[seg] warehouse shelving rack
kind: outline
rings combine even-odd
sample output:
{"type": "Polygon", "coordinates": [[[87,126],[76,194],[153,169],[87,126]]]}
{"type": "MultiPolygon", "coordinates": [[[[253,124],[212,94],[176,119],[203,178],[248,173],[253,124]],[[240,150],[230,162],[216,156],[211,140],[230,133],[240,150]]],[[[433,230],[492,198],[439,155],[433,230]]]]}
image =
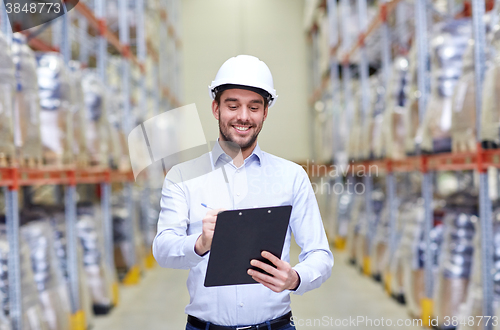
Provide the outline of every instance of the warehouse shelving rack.
{"type": "MultiPolygon", "coordinates": [[[[432,172],[439,171],[453,171],[474,170],[479,172],[479,212],[481,227],[481,260],[483,303],[483,316],[493,316],[493,276],[491,272],[493,259],[492,250],[493,243],[492,204],[489,195],[487,171],[489,167],[500,168],[500,150],[482,149],[480,137],[481,127],[482,85],[485,69],[485,24],[483,19],[485,11],[485,0],[472,0],[465,5],[472,7],[475,83],[477,152],[436,154],[428,155],[419,153],[415,156],[399,160],[386,159],[378,160],[357,161],[347,164],[356,170],[360,168],[364,169],[375,166],[386,173],[387,200],[389,207],[389,226],[390,230],[389,249],[394,254],[396,237],[395,214],[396,214],[394,173],[416,171],[422,172],[422,194],[425,212],[424,221],[424,231],[426,247],[425,256],[426,260],[431,260],[430,234],[433,218],[431,205],[433,193],[432,172]]],[[[311,106],[327,92],[327,84],[331,84],[333,91],[331,96],[334,102],[338,101],[340,90],[340,79],[338,69],[339,61],[342,67],[342,75],[344,99],[350,99],[351,91],[351,78],[349,62],[356,52],[360,53],[359,69],[360,75],[362,117],[366,119],[367,110],[366,106],[369,95],[365,41],[380,29],[382,44],[382,68],[384,84],[389,80],[390,70],[390,42],[387,18],[390,14],[396,11],[400,0],[385,1],[380,0],[378,7],[378,15],[367,24],[366,12],[367,0],[357,0],[360,32],[357,39],[352,43],[347,34],[343,34],[343,39],[330,38],[330,73],[323,75],[310,97],[311,106]]],[[[430,82],[428,68],[429,50],[427,30],[428,4],[425,0],[415,0],[415,32],[417,52],[418,88],[420,95],[418,102],[419,122],[423,120],[428,99],[430,82]]],[[[338,6],[349,6],[348,0],[328,0],[319,2],[319,6],[327,8],[330,31],[335,37],[339,28],[344,32],[347,15],[341,15],[338,23],[338,6]]],[[[425,297],[422,302],[422,323],[427,326],[432,314],[433,305],[432,296],[433,288],[432,265],[429,261],[425,265],[425,297]]],[[[369,214],[371,179],[365,176],[367,214],[369,214]]],[[[333,114],[334,131],[338,131],[339,126],[338,114],[333,114]]],[[[364,272],[370,274],[370,260],[364,260],[364,272]]],[[[485,329],[492,329],[492,322],[483,325],[485,329]]],[[[334,142],[334,156],[339,146],[334,142]]],[[[316,173],[320,172],[322,168],[318,166],[316,173]]]]}
{"type": "MultiPolygon", "coordinates": [[[[171,44],[170,63],[162,57],[161,50],[154,47],[154,42],[146,37],[144,13],[145,0],[134,0],[132,4],[137,15],[136,34],[136,55],[131,51],[129,33],[128,11],[131,2],[127,0],[117,0],[120,8],[119,21],[119,36],[112,32],[106,21],[106,0],[93,0],[94,11],[87,5],[88,1],[79,1],[72,11],[60,17],[60,31],[53,27],[55,33],[60,33],[60,45],[53,45],[35,37],[29,37],[29,45],[36,51],[57,51],[63,54],[66,64],[71,60],[71,19],[78,19],[82,24],[75,40],[80,46],[79,60],[87,65],[91,49],[86,29],[90,27],[97,32],[97,48],[95,52],[98,72],[102,81],[106,83],[108,44],[122,55],[122,89],[125,102],[123,116],[126,134],[133,128],[131,107],[130,74],[130,65],[138,66],[141,72],[139,107],[146,110],[148,94],[154,99],[154,108],[147,112],[148,116],[159,114],[161,109],[166,110],[180,105],[179,72],[181,43],[179,24],[179,0],[170,1],[158,0],[160,5],[159,15],[161,23],[160,29],[168,31],[164,40],[160,40],[160,45],[167,41],[171,44]],[[152,73],[155,85],[149,92],[146,85],[146,63],[148,56],[153,60],[152,73]],[[160,72],[170,75],[165,78],[160,72]]],[[[83,168],[70,165],[54,167],[25,168],[16,166],[0,168],[0,185],[4,191],[6,210],[6,225],[9,244],[9,282],[10,314],[13,330],[22,329],[23,310],[20,278],[19,233],[19,216],[18,193],[21,186],[57,185],[64,186],[69,283],[71,300],[71,330],[85,330],[85,316],[79,303],[79,279],[77,258],[76,207],[76,186],[80,184],[98,184],[101,189],[101,201],[105,242],[105,262],[114,268],[112,221],[111,214],[111,183],[123,183],[126,193],[127,205],[132,208],[132,190],[134,177],[131,171],[121,171],[95,166],[83,168]]],[[[2,31],[10,41],[12,34],[4,6],[0,5],[0,18],[2,31]]],[[[136,284],[139,280],[139,266],[134,266],[124,280],[124,284],[136,284]]],[[[130,238],[135,234],[132,219],[133,209],[130,208],[129,229],[130,238]]],[[[113,304],[118,303],[118,286],[116,282],[113,288],[113,304]]],[[[149,180],[145,180],[142,193],[146,195],[152,192],[149,188],[149,180]]],[[[149,255],[147,264],[152,267],[152,259],[149,255]]]]}

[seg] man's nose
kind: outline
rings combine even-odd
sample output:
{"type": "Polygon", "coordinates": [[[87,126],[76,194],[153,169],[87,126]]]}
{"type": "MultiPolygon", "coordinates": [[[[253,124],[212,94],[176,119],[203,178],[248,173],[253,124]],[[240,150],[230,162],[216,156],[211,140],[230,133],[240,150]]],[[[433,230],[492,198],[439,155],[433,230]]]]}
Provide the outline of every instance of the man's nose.
{"type": "Polygon", "coordinates": [[[241,107],[239,112],[238,110],[238,112],[237,119],[242,121],[245,122],[249,120],[250,116],[250,109],[247,107],[241,107]]]}

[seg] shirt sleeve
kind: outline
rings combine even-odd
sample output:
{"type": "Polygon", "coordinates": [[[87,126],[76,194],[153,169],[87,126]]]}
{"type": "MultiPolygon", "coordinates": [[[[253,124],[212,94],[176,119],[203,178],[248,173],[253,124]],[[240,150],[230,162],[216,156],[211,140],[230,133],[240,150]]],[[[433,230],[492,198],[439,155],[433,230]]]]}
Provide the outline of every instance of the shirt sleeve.
{"type": "Polygon", "coordinates": [[[195,266],[208,255],[200,256],[194,251],[195,244],[200,234],[187,235],[187,230],[189,223],[189,214],[188,205],[185,193],[182,188],[182,182],[179,180],[173,180],[167,176],[162,189],[162,195],[160,203],[161,209],[158,222],[158,229],[157,234],[153,242],[153,254],[156,260],[161,267],[181,269],[188,269],[195,266]]]}
{"type": "Polygon", "coordinates": [[[298,274],[300,278],[300,283],[296,290],[292,292],[301,296],[306,292],[317,288],[330,277],[334,261],[326,235],[315,195],[308,177],[304,170],[300,167],[300,171],[296,178],[294,185],[294,198],[292,212],[290,222],[291,228],[297,243],[301,248],[301,252],[299,256],[299,263],[293,268],[298,274]]]}

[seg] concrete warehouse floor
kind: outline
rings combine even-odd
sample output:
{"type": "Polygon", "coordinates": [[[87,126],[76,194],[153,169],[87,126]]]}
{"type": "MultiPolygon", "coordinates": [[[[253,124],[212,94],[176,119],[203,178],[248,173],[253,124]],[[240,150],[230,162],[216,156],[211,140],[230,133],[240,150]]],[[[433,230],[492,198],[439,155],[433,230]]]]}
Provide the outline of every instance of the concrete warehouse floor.
{"type": "MultiPolygon", "coordinates": [[[[361,275],[357,269],[347,264],[346,257],[344,253],[333,250],[335,261],[331,277],[318,289],[307,293],[302,296],[292,295],[292,311],[297,322],[296,329],[409,329],[423,329],[417,326],[396,326],[396,321],[400,319],[412,324],[404,307],[399,305],[387,296],[382,287],[371,279],[361,275]],[[372,325],[363,323],[346,325],[350,318],[355,319],[359,316],[372,319],[374,323],[383,318],[385,323],[389,319],[393,320],[393,326],[372,325]],[[344,321],[345,326],[335,326],[335,320],[344,321]]],[[[133,287],[121,287],[120,304],[108,315],[95,318],[93,330],[181,330],[185,328],[186,318],[184,308],[189,300],[186,284],[188,271],[183,270],[163,269],[157,266],[146,272],[140,284],[133,287]]],[[[291,259],[293,265],[297,262],[300,249],[297,245],[292,244],[291,259]]]]}

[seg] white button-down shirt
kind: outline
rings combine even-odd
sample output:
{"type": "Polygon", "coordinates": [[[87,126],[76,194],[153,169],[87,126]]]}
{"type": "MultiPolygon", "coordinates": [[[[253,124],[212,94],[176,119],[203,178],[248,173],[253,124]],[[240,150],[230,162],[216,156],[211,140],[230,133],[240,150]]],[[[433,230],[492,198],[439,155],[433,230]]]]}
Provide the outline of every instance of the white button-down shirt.
{"type": "Polygon", "coordinates": [[[187,285],[190,296],[190,302],[185,309],[186,313],[218,325],[232,326],[256,324],[282,316],[291,310],[289,293],[302,294],[318,287],[330,276],[333,263],[333,257],[328,244],[316,199],[307,174],[301,166],[262,151],[257,144],[252,154],[244,160],[244,164],[237,168],[230,157],[225,153],[217,142],[212,151],[196,159],[174,166],[168,173],[162,190],[161,209],[158,224],[158,232],[153,243],[153,255],[161,267],[183,269],[190,269],[187,285]],[[293,232],[295,240],[302,250],[299,256],[299,262],[294,268],[300,276],[300,284],[296,291],[286,290],[278,294],[259,283],[255,284],[213,287],[205,287],[204,282],[210,252],[200,257],[194,250],[195,243],[202,232],[202,220],[207,212],[202,203],[212,208],[238,209],[288,205],[292,205],[292,211],[281,259],[290,262],[289,254],[291,237],[293,232]]]}

